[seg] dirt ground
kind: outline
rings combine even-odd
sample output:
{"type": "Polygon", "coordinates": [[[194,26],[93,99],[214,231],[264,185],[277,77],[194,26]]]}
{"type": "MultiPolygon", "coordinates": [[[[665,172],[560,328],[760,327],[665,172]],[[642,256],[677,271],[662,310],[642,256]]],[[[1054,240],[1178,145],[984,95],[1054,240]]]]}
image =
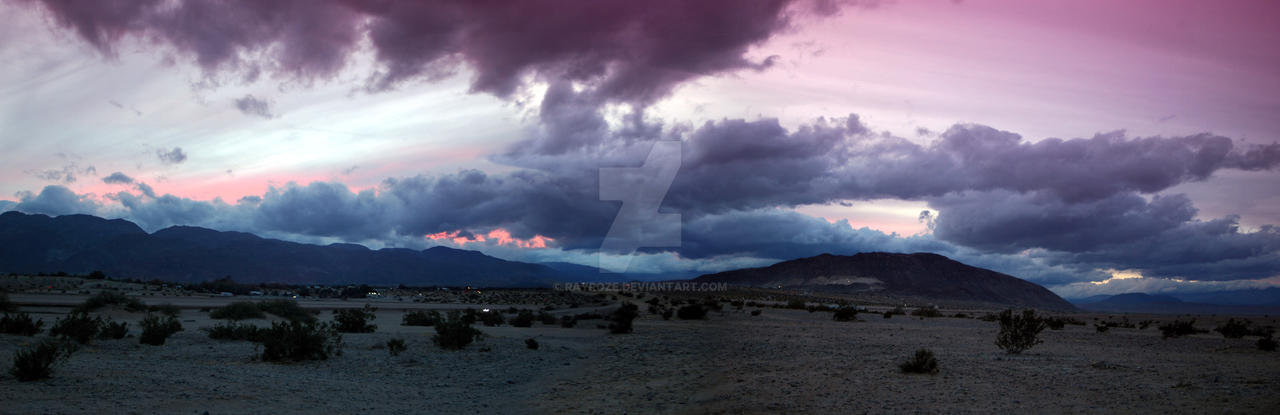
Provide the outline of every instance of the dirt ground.
{"type": "MultiPolygon", "coordinates": [[[[139,345],[136,337],[99,341],[78,351],[46,381],[20,382],[10,376],[0,376],[0,413],[530,413],[1264,413],[1280,411],[1280,353],[1257,351],[1254,337],[1226,339],[1214,332],[1164,340],[1157,329],[1115,328],[1101,334],[1088,325],[1043,332],[1044,343],[1020,355],[1006,355],[993,344],[998,324],[969,318],[924,318],[860,313],[856,322],[833,322],[831,313],[765,308],[759,316],[727,307],[699,321],[664,320],[643,310],[632,334],[612,335],[588,319],[569,329],[537,323],[531,328],[477,326],[487,338],[461,351],[441,351],[430,342],[433,328],[399,326],[405,302],[379,301],[375,334],[344,334],[344,354],[322,361],[293,364],[257,363],[253,343],[210,340],[198,329],[216,324],[197,308],[184,309],[180,317],[185,328],[162,346],[139,345]],[[902,375],[896,365],[919,348],[932,349],[942,366],[936,375],[902,375]],[[405,338],[409,350],[393,358],[381,345],[390,338],[405,338]],[[535,338],[542,346],[535,351],[524,347],[526,338],[535,338]]],[[[36,301],[57,306],[30,306],[33,297],[13,296],[27,312],[46,321],[45,331],[34,338],[0,334],[0,357],[7,368],[15,350],[46,337],[49,325],[79,299],[36,301]]],[[[148,297],[144,301],[207,308],[230,299],[148,297]]],[[[112,309],[103,313],[128,322],[134,337],[142,314],[112,309]]],[[[305,307],[329,309],[335,304],[302,301],[305,307]]],[[[1201,317],[1199,328],[1212,328],[1218,318],[1201,317]]],[[[414,308],[452,308],[457,305],[410,304],[414,308]]],[[[558,315],[595,310],[585,308],[555,310],[558,315]]],[[[1279,325],[1274,318],[1253,318],[1256,323],[1279,325]]],[[[335,306],[359,307],[363,302],[349,301],[335,306]]],[[[1096,316],[1080,314],[1073,317],[1090,322],[1096,316]]]]}

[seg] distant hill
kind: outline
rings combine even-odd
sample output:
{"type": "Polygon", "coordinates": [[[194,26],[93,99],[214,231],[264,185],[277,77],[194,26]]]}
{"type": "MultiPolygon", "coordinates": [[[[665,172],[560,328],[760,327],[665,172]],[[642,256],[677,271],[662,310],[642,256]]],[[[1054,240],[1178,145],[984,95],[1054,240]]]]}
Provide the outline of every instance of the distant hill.
{"type": "Polygon", "coordinates": [[[146,279],[154,278],[178,282],[194,282],[229,276],[241,282],[264,282],[333,284],[348,283],[516,287],[548,285],[555,281],[581,281],[592,276],[586,266],[570,274],[545,265],[503,260],[475,251],[436,247],[419,251],[397,248],[374,250],[355,244],[312,245],[263,238],[247,233],[218,231],[197,227],[175,226],[149,234],[133,223],[122,219],[109,220],[87,215],[48,216],[6,212],[0,215],[0,272],[32,273],[62,271],[81,274],[100,269],[111,276],[146,279]]]}
{"type": "Polygon", "coordinates": [[[1075,309],[1070,303],[1041,286],[1012,276],[964,264],[940,255],[928,253],[902,254],[876,252],[843,256],[827,254],[782,262],[766,267],[743,269],[699,276],[695,281],[706,282],[723,282],[735,285],[762,287],[798,288],[846,292],[861,292],[945,300],[993,303],[1006,305],[1061,310],[1075,309]]]}
{"type": "Polygon", "coordinates": [[[1080,308],[1095,311],[1131,313],[1172,314],[1213,314],[1236,315],[1259,315],[1280,314],[1280,306],[1254,305],[1229,305],[1187,302],[1168,295],[1155,295],[1143,293],[1128,293],[1110,296],[1095,296],[1072,301],[1080,308]]]}

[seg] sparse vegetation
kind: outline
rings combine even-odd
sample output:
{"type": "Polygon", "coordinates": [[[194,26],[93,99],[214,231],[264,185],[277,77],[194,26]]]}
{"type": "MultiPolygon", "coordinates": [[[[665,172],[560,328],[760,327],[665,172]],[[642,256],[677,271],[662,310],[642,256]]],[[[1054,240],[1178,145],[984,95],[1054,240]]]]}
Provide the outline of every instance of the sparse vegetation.
{"type": "Polygon", "coordinates": [[[633,321],[639,314],[638,307],[630,303],[626,303],[610,314],[609,319],[610,322],[608,326],[612,334],[620,334],[631,333],[633,329],[633,321]]]}
{"type": "Polygon", "coordinates": [[[760,316],[762,312],[763,311],[758,309],[756,310],[752,310],[750,314],[752,316],[760,316]]]}
{"type": "Polygon", "coordinates": [[[17,313],[11,314],[6,311],[0,319],[0,333],[28,336],[33,336],[42,330],[43,321],[34,320],[28,313],[17,313]]]}
{"type": "Polygon", "coordinates": [[[1159,326],[1159,328],[1162,333],[1162,338],[1180,337],[1182,336],[1200,333],[1207,333],[1207,330],[1198,329],[1194,327],[1195,319],[1188,321],[1175,320],[1171,323],[1159,326]]]}
{"type": "Polygon", "coordinates": [[[941,317],[942,314],[936,307],[930,306],[926,307],[921,307],[914,310],[911,313],[912,316],[932,318],[941,317]]]}
{"type": "Polygon", "coordinates": [[[315,315],[303,308],[294,300],[282,299],[261,301],[256,304],[258,309],[262,311],[291,321],[308,322],[312,322],[316,320],[315,315]]]}
{"type": "Polygon", "coordinates": [[[694,320],[705,319],[707,312],[707,310],[698,304],[690,304],[679,308],[676,313],[677,317],[683,320],[694,320]]]}
{"type": "Polygon", "coordinates": [[[107,319],[100,325],[99,339],[122,339],[126,337],[128,332],[128,322],[117,322],[107,319]]]}
{"type": "Polygon", "coordinates": [[[48,378],[52,376],[54,367],[66,361],[76,349],[75,345],[68,342],[49,339],[45,340],[27,348],[17,351],[14,355],[14,361],[10,373],[20,381],[26,382],[48,378]]]}
{"type": "Polygon", "coordinates": [[[385,345],[388,351],[391,356],[397,356],[403,351],[408,350],[404,340],[399,338],[394,338],[388,340],[385,345]]]}
{"type": "Polygon", "coordinates": [[[833,313],[833,320],[838,321],[844,322],[856,320],[857,309],[851,306],[843,306],[836,309],[833,313]]]}
{"type": "Polygon", "coordinates": [[[148,306],[146,309],[147,312],[157,312],[165,314],[170,316],[177,317],[182,313],[180,308],[172,304],[159,304],[161,305],[148,306]]]}
{"type": "Polygon", "coordinates": [[[532,326],[535,319],[534,313],[530,310],[524,309],[526,310],[519,310],[515,318],[511,319],[511,325],[514,327],[522,327],[526,328],[532,326]]]}
{"type": "Polygon", "coordinates": [[[1227,321],[1213,330],[1218,332],[1226,338],[1241,338],[1245,336],[1252,336],[1269,337],[1273,334],[1273,329],[1269,327],[1258,327],[1252,326],[1252,322],[1248,320],[1237,320],[1232,318],[1227,321]]]}
{"type": "Polygon", "coordinates": [[[73,312],[66,316],[55,321],[50,330],[50,335],[72,340],[80,344],[89,344],[98,334],[102,325],[102,320],[99,318],[90,318],[86,312],[73,312]]]}
{"type": "Polygon", "coordinates": [[[471,343],[478,337],[482,335],[480,331],[473,328],[468,324],[458,312],[454,311],[449,313],[448,318],[437,323],[435,326],[437,333],[432,339],[434,343],[442,349],[449,350],[459,350],[465,347],[471,343]]]}
{"type": "Polygon", "coordinates": [[[261,319],[266,317],[263,311],[254,302],[248,301],[241,301],[237,302],[233,302],[225,306],[211,310],[208,316],[212,319],[221,319],[237,321],[249,319],[261,319]]]}
{"type": "Polygon", "coordinates": [[[561,327],[566,328],[573,328],[576,324],[576,319],[571,316],[563,316],[560,320],[561,327]]]}
{"type": "Polygon", "coordinates": [[[407,311],[402,318],[402,325],[407,326],[432,326],[442,319],[441,314],[435,310],[426,311],[426,310],[407,311]]]}
{"type": "Polygon", "coordinates": [[[530,339],[526,339],[525,343],[527,348],[533,350],[537,350],[540,346],[538,342],[534,339],[532,338],[528,338],[530,339]]]}
{"type": "Polygon", "coordinates": [[[116,291],[104,291],[97,292],[72,310],[73,313],[90,312],[109,305],[121,307],[130,312],[139,312],[146,311],[147,307],[138,299],[130,297],[123,293],[116,291]]]}
{"type": "Polygon", "coordinates": [[[1277,348],[1277,343],[1271,336],[1267,336],[1259,339],[1256,343],[1256,347],[1260,350],[1265,351],[1275,351],[1277,348]]]}
{"type": "Polygon", "coordinates": [[[483,311],[476,314],[477,320],[485,326],[499,326],[505,323],[505,320],[502,313],[496,310],[492,310],[488,311],[483,311]]]}
{"type": "Polygon", "coordinates": [[[176,317],[170,316],[161,317],[160,315],[149,313],[141,322],[142,331],[139,337],[139,343],[156,346],[164,345],[168,337],[175,333],[183,330],[181,323],[176,317]]]}
{"type": "Polygon", "coordinates": [[[11,302],[10,298],[8,297],[7,293],[0,291],[0,312],[4,312],[7,313],[12,312],[16,313],[19,309],[17,305],[11,302]]]}
{"type": "Polygon", "coordinates": [[[207,333],[210,339],[221,340],[233,340],[257,342],[262,342],[262,336],[263,330],[251,324],[243,323],[229,323],[219,324],[211,328],[201,329],[207,333]]]}
{"type": "Polygon", "coordinates": [[[1018,354],[1042,342],[1037,336],[1048,326],[1042,317],[1037,316],[1035,311],[1030,309],[1023,310],[1020,314],[1015,314],[1010,308],[1000,313],[998,317],[1000,328],[995,344],[1007,353],[1012,354],[1018,354]]]}
{"type": "Polygon", "coordinates": [[[376,331],[377,326],[370,323],[376,319],[375,313],[377,309],[366,304],[362,309],[337,309],[333,311],[333,317],[336,328],[339,332],[346,333],[370,333],[376,331]]]}
{"type": "Polygon", "coordinates": [[[805,301],[798,299],[793,299],[788,301],[786,308],[791,309],[803,310],[807,309],[805,301]]]}
{"type": "Polygon", "coordinates": [[[267,329],[260,329],[263,349],[259,359],[270,362],[285,361],[326,360],[332,355],[340,355],[341,351],[342,339],[341,335],[333,325],[326,323],[289,321],[287,322],[273,322],[271,327],[267,329]]]}
{"type": "Polygon", "coordinates": [[[899,368],[903,373],[936,374],[939,366],[933,352],[927,349],[918,349],[915,353],[913,357],[899,364],[899,368]]]}

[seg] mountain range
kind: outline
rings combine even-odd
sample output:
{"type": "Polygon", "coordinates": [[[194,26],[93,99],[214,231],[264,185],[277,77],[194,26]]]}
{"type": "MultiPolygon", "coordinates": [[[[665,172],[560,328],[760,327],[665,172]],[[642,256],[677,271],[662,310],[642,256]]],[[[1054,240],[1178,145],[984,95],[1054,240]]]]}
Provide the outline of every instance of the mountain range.
{"type": "Polygon", "coordinates": [[[929,253],[906,254],[874,252],[844,256],[827,254],[781,262],[770,266],[729,271],[700,276],[694,281],[707,282],[721,282],[745,286],[779,288],[797,288],[855,293],[870,293],[894,296],[989,303],[1060,310],[1074,310],[1073,305],[1042,286],[1005,274],[964,264],[940,255],[929,253]]]}
{"type": "MultiPolygon", "coordinates": [[[[1216,304],[1184,301],[1169,295],[1155,295],[1143,293],[1124,293],[1126,294],[1093,296],[1071,301],[1080,308],[1093,311],[1132,313],[1173,314],[1213,314],[1236,315],[1269,315],[1280,314],[1280,304],[1216,304]]],[[[1195,297],[1222,298],[1218,296],[1199,294],[1195,297]]]]}

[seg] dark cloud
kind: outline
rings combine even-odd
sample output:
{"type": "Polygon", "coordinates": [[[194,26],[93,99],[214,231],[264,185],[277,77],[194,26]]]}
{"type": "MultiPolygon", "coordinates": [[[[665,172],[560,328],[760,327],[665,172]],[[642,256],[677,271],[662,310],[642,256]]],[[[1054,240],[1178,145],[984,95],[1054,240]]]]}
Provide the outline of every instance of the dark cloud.
{"type": "Polygon", "coordinates": [[[187,159],[187,156],[180,147],[175,147],[170,150],[158,149],[157,154],[158,158],[165,164],[176,164],[181,163],[187,159]]]}
{"type": "Polygon", "coordinates": [[[16,195],[19,199],[13,210],[29,213],[38,213],[50,215],[62,215],[82,213],[87,214],[96,214],[101,206],[88,195],[78,195],[65,187],[56,185],[44,187],[38,195],[28,191],[20,192],[16,195]]]}
{"type": "Polygon", "coordinates": [[[267,100],[257,98],[252,95],[245,95],[245,96],[234,100],[235,107],[244,114],[254,116],[270,119],[275,117],[271,109],[271,102],[267,100]]]}
{"type": "Polygon", "coordinates": [[[473,1],[221,1],[197,0],[174,3],[156,0],[92,2],[37,0],[59,26],[69,29],[107,56],[114,56],[122,38],[136,38],[166,46],[196,62],[210,77],[227,73],[251,82],[264,73],[304,81],[331,77],[348,64],[363,38],[369,39],[379,69],[368,77],[368,89],[381,90],[412,80],[437,78],[465,65],[475,73],[472,89],[500,96],[509,96],[529,77],[587,83],[602,100],[648,103],[667,94],[679,83],[700,76],[742,69],[761,69],[770,66],[774,59],[751,60],[744,56],[749,48],[788,27],[795,13],[834,14],[841,3],[828,1],[806,2],[779,0],[741,2],[728,0],[639,2],[618,0],[565,2],[556,0],[505,2],[473,1]]]}
{"type": "Polygon", "coordinates": [[[104,183],[111,184],[132,184],[135,180],[131,177],[126,175],[121,172],[114,172],[107,176],[102,179],[104,183]]]}

